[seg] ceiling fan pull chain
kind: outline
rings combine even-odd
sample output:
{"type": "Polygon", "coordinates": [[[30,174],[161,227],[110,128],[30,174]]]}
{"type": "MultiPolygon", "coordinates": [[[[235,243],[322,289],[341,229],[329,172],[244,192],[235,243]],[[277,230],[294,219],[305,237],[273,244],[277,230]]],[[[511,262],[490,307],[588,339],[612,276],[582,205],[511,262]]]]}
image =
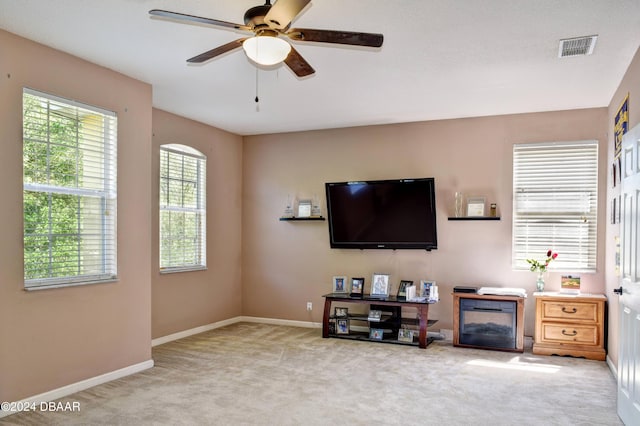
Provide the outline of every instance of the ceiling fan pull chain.
{"type": "Polygon", "coordinates": [[[258,91],[259,87],[258,82],[258,72],[259,70],[256,66],[256,77],[255,81],[256,93],[255,99],[256,107],[256,112],[259,112],[259,100],[258,91]]]}

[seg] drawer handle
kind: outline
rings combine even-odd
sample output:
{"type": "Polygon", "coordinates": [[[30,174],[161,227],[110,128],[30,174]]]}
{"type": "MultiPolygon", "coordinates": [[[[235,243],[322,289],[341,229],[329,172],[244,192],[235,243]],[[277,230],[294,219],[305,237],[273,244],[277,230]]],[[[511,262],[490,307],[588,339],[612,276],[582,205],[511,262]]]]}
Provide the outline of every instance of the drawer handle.
{"type": "Polygon", "coordinates": [[[568,336],[575,336],[577,335],[577,331],[575,330],[574,329],[572,333],[567,333],[565,329],[563,329],[562,332],[563,335],[568,336]]]}
{"type": "Polygon", "coordinates": [[[566,307],[562,307],[562,312],[566,313],[573,314],[577,312],[577,310],[574,306],[572,309],[573,310],[567,310],[566,307]]]}

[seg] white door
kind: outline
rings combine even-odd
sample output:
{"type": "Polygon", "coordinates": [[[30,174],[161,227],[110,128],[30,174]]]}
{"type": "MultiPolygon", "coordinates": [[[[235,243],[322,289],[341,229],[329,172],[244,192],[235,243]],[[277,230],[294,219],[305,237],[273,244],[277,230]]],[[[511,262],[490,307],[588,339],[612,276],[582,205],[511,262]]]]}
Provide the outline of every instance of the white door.
{"type": "Polygon", "coordinates": [[[624,135],[622,146],[621,195],[621,274],[620,285],[622,292],[619,297],[620,321],[619,342],[618,377],[618,415],[627,426],[640,425],[640,234],[640,125],[638,125],[624,135]]]}

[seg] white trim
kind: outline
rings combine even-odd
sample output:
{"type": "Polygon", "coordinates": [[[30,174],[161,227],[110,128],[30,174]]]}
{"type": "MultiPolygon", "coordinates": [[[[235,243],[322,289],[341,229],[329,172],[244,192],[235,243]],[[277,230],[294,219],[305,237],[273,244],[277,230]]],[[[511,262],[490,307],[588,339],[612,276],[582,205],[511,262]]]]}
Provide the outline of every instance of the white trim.
{"type": "Polygon", "coordinates": [[[230,325],[234,324],[238,322],[240,317],[237,317],[201,326],[168,335],[158,338],[152,339],[152,347],[160,345],[173,341],[188,337],[208,331],[230,325]]]}
{"type": "Polygon", "coordinates": [[[152,345],[153,347],[176,340],[198,334],[215,329],[241,322],[260,323],[267,324],[299,327],[306,328],[322,328],[322,323],[318,322],[313,322],[290,320],[245,316],[239,316],[229,319],[197,327],[154,339],[152,339],[152,345]]]}
{"type": "Polygon", "coordinates": [[[301,321],[293,320],[278,319],[259,317],[241,316],[239,322],[263,323],[265,324],[278,325],[299,327],[306,328],[322,328],[322,323],[318,322],[301,321]]]}
{"type": "MultiPolygon", "coordinates": [[[[144,371],[154,366],[154,361],[151,359],[146,361],[116,370],[94,377],[77,382],[24,399],[18,402],[18,406],[21,403],[33,403],[38,404],[45,402],[53,401],[67,396],[93,387],[102,384],[144,371]]],[[[0,411],[0,418],[2,418],[19,412],[15,411],[10,412],[0,411]]]]}
{"type": "Polygon", "coordinates": [[[606,362],[614,378],[617,379],[618,377],[617,367],[616,366],[612,361],[608,354],[607,354],[606,358],[606,362]]]}

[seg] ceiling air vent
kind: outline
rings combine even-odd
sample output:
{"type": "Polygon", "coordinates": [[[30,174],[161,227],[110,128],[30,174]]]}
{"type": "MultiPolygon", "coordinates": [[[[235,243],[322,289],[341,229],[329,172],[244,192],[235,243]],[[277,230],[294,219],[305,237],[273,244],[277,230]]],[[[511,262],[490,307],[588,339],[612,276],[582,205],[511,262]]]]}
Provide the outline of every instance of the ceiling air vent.
{"type": "Polygon", "coordinates": [[[558,56],[561,58],[568,57],[589,55],[593,53],[598,35],[593,35],[589,36],[560,40],[559,51],[558,56]]]}

